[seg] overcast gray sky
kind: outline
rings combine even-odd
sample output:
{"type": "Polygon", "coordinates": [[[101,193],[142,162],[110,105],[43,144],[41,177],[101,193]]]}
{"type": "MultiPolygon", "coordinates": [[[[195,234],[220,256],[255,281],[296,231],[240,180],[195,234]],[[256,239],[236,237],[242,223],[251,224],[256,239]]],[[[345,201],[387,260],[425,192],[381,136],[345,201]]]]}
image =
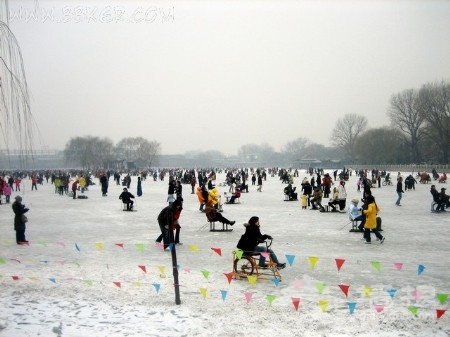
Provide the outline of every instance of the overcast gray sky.
{"type": "Polygon", "coordinates": [[[450,1],[281,1],[115,1],[23,0],[10,2],[10,27],[21,45],[31,97],[32,111],[40,129],[43,143],[51,149],[62,149],[72,136],[91,136],[108,137],[115,143],[125,137],[142,137],[160,142],[163,154],[178,154],[193,150],[218,150],[228,154],[236,154],[240,145],[268,143],[277,151],[297,137],[306,137],[312,142],[329,145],[331,133],[337,119],[349,113],[365,114],[371,128],[390,124],[385,114],[392,94],[430,82],[450,79],[450,1]]]}

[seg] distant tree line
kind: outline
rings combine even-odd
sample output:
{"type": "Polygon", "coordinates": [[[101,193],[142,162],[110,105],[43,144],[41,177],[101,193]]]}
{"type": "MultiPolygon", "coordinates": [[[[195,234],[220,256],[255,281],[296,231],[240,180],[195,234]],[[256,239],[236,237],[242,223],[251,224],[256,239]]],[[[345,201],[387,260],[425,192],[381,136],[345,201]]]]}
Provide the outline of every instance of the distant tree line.
{"type": "MultiPolygon", "coordinates": [[[[387,113],[391,125],[375,128],[368,128],[368,120],[365,116],[354,113],[350,113],[337,120],[330,138],[330,146],[313,143],[308,139],[300,137],[289,142],[277,153],[270,144],[246,144],[241,146],[232,161],[239,163],[268,163],[292,164],[303,160],[336,161],[353,164],[376,163],[381,165],[392,164],[449,164],[450,132],[450,83],[445,81],[438,83],[426,83],[419,89],[408,89],[392,95],[387,113]]],[[[135,161],[139,160],[147,166],[157,166],[156,159],[162,149],[159,142],[147,140],[141,137],[122,139],[115,147],[109,139],[88,136],[72,138],[66,145],[64,152],[66,161],[87,168],[104,167],[105,163],[117,160],[135,161]]],[[[187,152],[186,157],[195,157],[198,163],[221,162],[225,164],[231,158],[216,150],[200,152],[187,152]]]]}

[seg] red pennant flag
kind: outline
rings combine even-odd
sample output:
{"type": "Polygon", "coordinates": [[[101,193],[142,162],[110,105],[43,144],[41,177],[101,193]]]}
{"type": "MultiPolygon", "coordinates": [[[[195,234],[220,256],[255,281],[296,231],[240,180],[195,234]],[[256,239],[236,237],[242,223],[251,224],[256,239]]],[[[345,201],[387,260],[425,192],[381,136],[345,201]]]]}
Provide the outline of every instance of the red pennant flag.
{"type": "Polygon", "coordinates": [[[335,259],[336,265],[339,272],[341,268],[345,261],[345,259],[335,259]]]}
{"type": "Polygon", "coordinates": [[[437,319],[441,318],[446,311],[447,310],[441,309],[436,309],[437,319]]]}
{"type": "Polygon", "coordinates": [[[230,284],[233,277],[233,273],[231,272],[229,273],[224,273],[224,274],[227,278],[229,284],[230,284]]]}
{"type": "Polygon", "coordinates": [[[139,265],[139,267],[145,274],[146,272],[146,266],[143,265],[139,265]]]}
{"type": "Polygon", "coordinates": [[[221,253],[221,249],[219,248],[210,248],[220,256],[223,255],[221,253]]]}
{"type": "Polygon", "coordinates": [[[292,297],[291,299],[296,311],[298,311],[299,306],[300,302],[300,298],[296,298],[292,297]]]}
{"type": "Polygon", "coordinates": [[[117,287],[121,288],[121,283],[119,282],[113,282],[117,287]]]}
{"type": "Polygon", "coordinates": [[[338,286],[340,287],[340,288],[345,295],[347,298],[348,296],[349,285],[344,285],[342,284],[338,286]]]}
{"type": "Polygon", "coordinates": [[[12,278],[14,281],[18,281],[19,279],[19,277],[17,276],[12,276],[12,278]]]}
{"type": "Polygon", "coordinates": [[[116,243],[118,244],[114,244],[117,246],[123,248],[124,246],[124,244],[122,243],[116,243]]]}

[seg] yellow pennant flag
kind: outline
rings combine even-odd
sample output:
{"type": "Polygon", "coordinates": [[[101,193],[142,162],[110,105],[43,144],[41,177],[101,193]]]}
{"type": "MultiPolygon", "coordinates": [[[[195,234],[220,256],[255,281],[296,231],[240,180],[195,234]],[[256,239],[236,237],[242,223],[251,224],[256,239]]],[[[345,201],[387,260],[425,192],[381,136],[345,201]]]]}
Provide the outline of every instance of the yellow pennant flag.
{"type": "Polygon", "coordinates": [[[321,308],[323,313],[325,313],[327,311],[328,301],[319,301],[319,305],[321,308]]]}
{"type": "Polygon", "coordinates": [[[198,252],[199,248],[198,250],[198,246],[194,245],[190,245],[188,246],[189,248],[190,249],[195,252],[198,252]]]}
{"type": "Polygon", "coordinates": [[[311,269],[314,270],[315,266],[319,259],[319,257],[309,257],[309,261],[311,269]]]}
{"type": "Polygon", "coordinates": [[[200,288],[200,292],[203,298],[206,299],[207,292],[207,288],[200,288]]]}
{"type": "Polygon", "coordinates": [[[365,296],[368,297],[370,297],[371,293],[373,289],[373,288],[368,286],[364,286],[363,288],[365,296]]]}
{"type": "Polygon", "coordinates": [[[103,243],[99,242],[95,243],[96,247],[100,250],[103,250],[104,248],[103,243]]]}
{"type": "Polygon", "coordinates": [[[133,282],[133,286],[138,287],[142,286],[141,285],[141,283],[139,282],[133,282]]]}
{"type": "Polygon", "coordinates": [[[158,267],[161,274],[165,274],[165,266],[160,266],[158,267]]]}
{"type": "Polygon", "coordinates": [[[47,243],[45,242],[40,242],[40,245],[44,247],[47,247],[47,243]]]}
{"type": "Polygon", "coordinates": [[[41,280],[37,277],[30,277],[28,278],[32,281],[38,281],[41,280]]]}
{"type": "Polygon", "coordinates": [[[250,284],[254,286],[256,284],[257,276],[252,275],[248,275],[247,278],[250,284]]]}

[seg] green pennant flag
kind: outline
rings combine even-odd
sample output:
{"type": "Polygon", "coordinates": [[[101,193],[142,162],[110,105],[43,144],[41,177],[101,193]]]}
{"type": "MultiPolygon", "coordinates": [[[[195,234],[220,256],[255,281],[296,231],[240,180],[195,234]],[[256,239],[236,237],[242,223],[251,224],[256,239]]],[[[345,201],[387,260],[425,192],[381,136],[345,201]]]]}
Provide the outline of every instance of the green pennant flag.
{"type": "Polygon", "coordinates": [[[416,307],[408,307],[408,309],[416,318],[418,315],[418,308],[416,307]]]}
{"type": "Polygon", "coordinates": [[[322,294],[324,289],[326,288],[326,283],[320,282],[316,283],[315,285],[318,290],[319,294],[322,294]]]}
{"type": "Polygon", "coordinates": [[[201,271],[203,275],[207,280],[209,276],[209,272],[204,270],[202,271],[201,271]]]}
{"type": "Polygon", "coordinates": [[[143,252],[145,249],[145,248],[144,244],[140,243],[136,244],[137,249],[143,252]]]}
{"type": "Polygon", "coordinates": [[[0,264],[6,264],[6,261],[2,258],[0,258],[0,264]]]}
{"type": "Polygon", "coordinates": [[[270,307],[273,301],[276,297],[275,295],[267,295],[267,299],[269,303],[269,305],[270,307]]]}
{"type": "Polygon", "coordinates": [[[84,283],[89,286],[92,286],[93,284],[94,283],[90,280],[85,280],[84,283]]]}
{"type": "Polygon", "coordinates": [[[378,271],[380,271],[381,267],[381,263],[376,261],[372,261],[371,263],[374,268],[378,271]]]}
{"type": "Polygon", "coordinates": [[[242,258],[243,252],[242,250],[237,250],[235,253],[237,258],[240,259],[242,258]]]}
{"type": "Polygon", "coordinates": [[[439,301],[441,305],[444,304],[448,297],[448,294],[443,293],[439,293],[437,294],[436,295],[436,296],[439,301]]]}

